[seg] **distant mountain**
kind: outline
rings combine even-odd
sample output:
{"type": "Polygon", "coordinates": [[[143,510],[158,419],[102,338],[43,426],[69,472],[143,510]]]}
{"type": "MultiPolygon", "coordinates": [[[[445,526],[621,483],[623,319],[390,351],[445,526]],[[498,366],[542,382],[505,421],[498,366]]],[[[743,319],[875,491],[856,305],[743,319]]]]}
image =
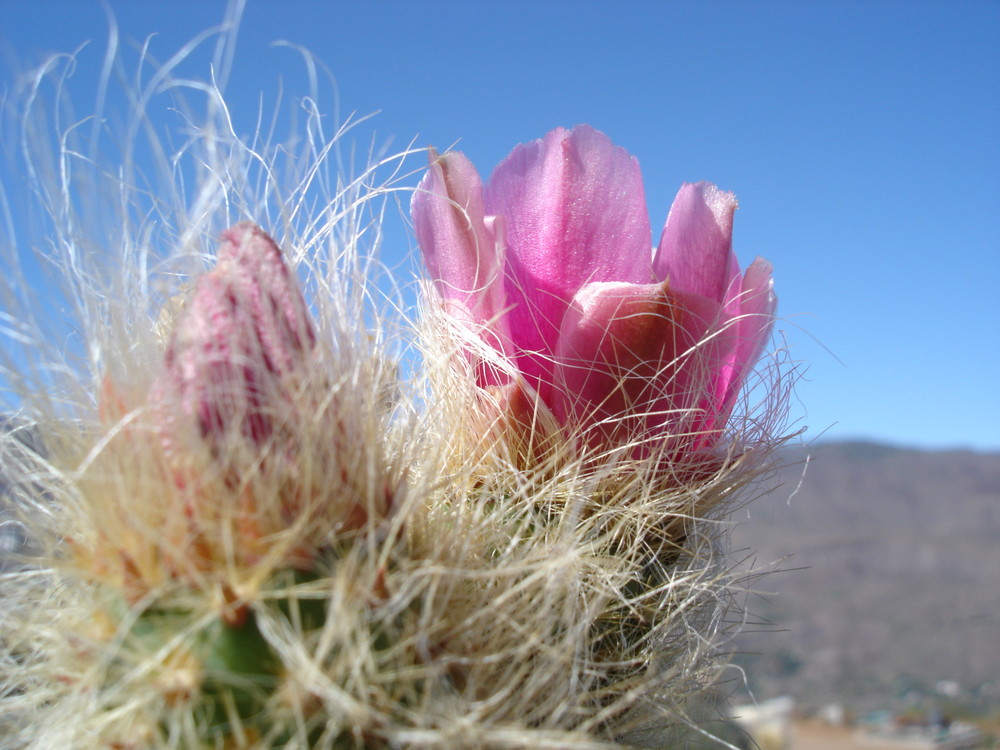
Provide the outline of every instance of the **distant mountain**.
{"type": "Polygon", "coordinates": [[[14,476],[23,476],[25,472],[15,472],[15,466],[21,465],[26,455],[43,454],[43,449],[39,436],[33,428],[22,424],[13,418],[0,413],[0,574],[24,556],[37,554],[38,550],[29,537],[21,515],[23,495],[37,495],[37,488],[14,481],[14,476]]]}
{"type": "Polygon", "coordinates": [[[814,446],[805,464],[805,451],[784,453],[778,490],[754,502],[738,515],[746,521],[733,530],[733,547],[756,553],[749,563],[757,572],[774,566],[785,570],[755,580],[752,588],[772,595],[750,598],[750,609],[770,625],[749,625],[736,643],[751,684],[762,697],[789,692],[808,706],[838,700],[859,710],[939,691],[1000,705],[1000,455],[966,451],[928,452],[855,442],[814,446]]]}

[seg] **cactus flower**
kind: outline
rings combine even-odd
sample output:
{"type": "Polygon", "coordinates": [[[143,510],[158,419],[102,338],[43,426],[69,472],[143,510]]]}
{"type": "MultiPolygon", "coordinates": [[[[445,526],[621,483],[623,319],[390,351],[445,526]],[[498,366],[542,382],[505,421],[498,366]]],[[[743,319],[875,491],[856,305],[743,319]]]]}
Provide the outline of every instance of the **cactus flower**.
{"type": "Polygon", "coordinates": [[[479,385],[529,390],[566,430],[583,430],[590,445],[613,447],[629,443],[646,455],[653,441],[672,438],[674,451],[699,451],[712,446],[728,419],[746,375],[759,356],[770,331],[776,303],[769,264],[759,257],[742,274],[731,245],[735,196],[706,182],[683,185],[673,203],[657,248],[653,246],[638,160],[587,125],[568,131],[556,128],[541,139],[519,146],[496,168],[485,187],[467,157],[455,152],[431,156],[431,164],[414,197],[411,212],[424,259],[449,310],[479,326],[488,342],[516,365],[514,382],[485,367],[476,369],[479,385]]]}

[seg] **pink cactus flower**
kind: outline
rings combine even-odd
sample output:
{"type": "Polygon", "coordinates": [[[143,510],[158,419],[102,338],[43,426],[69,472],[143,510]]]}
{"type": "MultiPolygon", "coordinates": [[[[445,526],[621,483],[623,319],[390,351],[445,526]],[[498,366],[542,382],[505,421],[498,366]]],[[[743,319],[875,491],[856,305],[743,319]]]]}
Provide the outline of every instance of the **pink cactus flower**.
{"type": "Polygon", "coordinates": [[[480,327],[490,344],[516,364],[515,381],[488,368],[477,369],[479,385],[528,390],[570,434],[580,429],[591,446],[614,447],[629,444],[643,455],[672,440],[671,454],[703,451],[716,443],[732,411],[745,378],[759,356],[771,330],[776,303],[769,262],[759,258],[742,274],[730,243],[736,197],[708,183],[683,184],[674,202],[657,246],[654,250],[638,161],[589,125],[568,131],[556,128],[542,139],[519,146],[496,168],[485,187],[467,157],[457,152],[431,156],[431,165],[413,198],[412,215],[423,256],[448,309],[480,327]]]}

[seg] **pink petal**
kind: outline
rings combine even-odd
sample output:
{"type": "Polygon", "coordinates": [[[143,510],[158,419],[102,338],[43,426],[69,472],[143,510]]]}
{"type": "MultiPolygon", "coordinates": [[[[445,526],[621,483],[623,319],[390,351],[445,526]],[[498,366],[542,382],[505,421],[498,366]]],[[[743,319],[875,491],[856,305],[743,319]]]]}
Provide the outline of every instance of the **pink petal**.
{"type": "Polygon", "coordinates": [[[772,268],[769,262],[758,257],[747,269],[742,279],[741,292],[738,302],[739,313],[733,324],[736,331],[736,342],[728,362],[720,376],[720,395],[723,405],[723,415],[728,418],[746,376],[757,362],[768,339],[774,322],[777,300],[773,289],[772,268]]]}
{"type": "Polygon", "coordinates": [[[640,169],[637,161],[603,134],[585,125],[568,132],[562,128],[549,132],[544,139],[520,145],[496,168],[485,190],[486,211],[506,218],[507,242],[508,301],[514,305],[510,318],[512,333],[522,351],[530,353],[520,363],[526,375],[538,381],[542,389],[551,377],[552,364],[543,354],[554,352],[564,314],[574,294],[586,283],[608,281],[650,283],[650,232],[640,169]]]}
{"type": "Polygon", "coordinates": [[[721,305],[704,297],[676,292],[667,283],[642,285],[613,283],[596,283],[585,286],[576,297],[564,322],[557,352],[558,382],[554,411],[560,421],[592,429],[592,440],[609,445],[622,444],[636,438],[672,436],[693,446],[692,435],[700,434],[715,405],[711,399],[712,379],[723,355],[717,339],[705,339],[719,317],[721,305]]]}
{"type": "Polygon", "coordinates": [[[452,152],[439,156],[432,151],[430,166],[413,197],[411,211],[417,237],[425,262],[443,297],[464,304],[477,323],[485,323],[500,313],[504,307],[503,290],[502,251],[495,239],[491,224],[484,215],[481,180],[471,162],[462,153],[452,152]]]}
{"type": "Polygon", "coordinates": [[[748,367],[752,366],[759,356],[773,325],[777,302],[777,298],[773,290],[772,265],[763,258],[756,258],[745,272],[742,286],[743,294],[741,301],[740,342],[738,346],[739,358],[748,367]]]}
{"type": "Polygon", "coordinates": [[[725,302],[730,293],[739,290],[739,285],[732,286],[739,275],[738,264],[731,250],[732,240],[733,215],[737,205],[736,197],[707,182],[700,182],[695,184],[685,183],[677,194],[668,216],[653,263],[654,278],[669,281],[673,289],[701,295],[720,302],[725,302]]]}

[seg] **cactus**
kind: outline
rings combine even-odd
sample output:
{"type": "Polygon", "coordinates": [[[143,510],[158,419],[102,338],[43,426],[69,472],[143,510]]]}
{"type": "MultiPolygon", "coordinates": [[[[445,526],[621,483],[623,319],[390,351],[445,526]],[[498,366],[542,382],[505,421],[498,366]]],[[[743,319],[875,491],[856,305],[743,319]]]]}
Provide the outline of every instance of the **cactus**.
{"type": "MultiPolygon", "coordinates": [[[[0,627],[0,734],[9,748],[553,748],[658,747],[713,735],[690,708],[719,675],[742,589],[725,544],[731,513],[759,487],[782,433],[790,369],[778,353],[756,371],[739,401],[731,387],[711,438],[681,460],[671,451],[600,442],[541,402],[538,387],[518,378],[509,350],[489,344],[497,323],[442,306],[435,280],[422,281],[420,309],[402,314],[377,258],[384,206],[405,181],[406,153],[377,162],[357,177],[333,172],[336,140],[324,137],[318,112],[306,124],[310,138],[278,144],[233,135],[222,92],[207,87],[207,110],[199,135],[163,161],[189,167],[198,187],[188,196],[179,177],[147,192],[128,170],[137,164],[102,165],[81,155],[99,152],[100,139],[77,145],[78,130],[45,138],[43,73],[30,82],[21,128],[40,206],[51,218],[51,259],[79,337],[60,349],[21,280],[15,242],[3,248],[11,265],[4,296],[9,338],[24,342],[23,353],[3,364],[3,377],[19,400],[17,421],[39,439],[28,444],[9,428],[0,438],[10,511],[27,527],[36,550],[2,573],[0,627]],[[60,190],[45,180],[62,173],[60,190]]],[[[690,345],[712,347],[726,327],[690,345]]]]}

